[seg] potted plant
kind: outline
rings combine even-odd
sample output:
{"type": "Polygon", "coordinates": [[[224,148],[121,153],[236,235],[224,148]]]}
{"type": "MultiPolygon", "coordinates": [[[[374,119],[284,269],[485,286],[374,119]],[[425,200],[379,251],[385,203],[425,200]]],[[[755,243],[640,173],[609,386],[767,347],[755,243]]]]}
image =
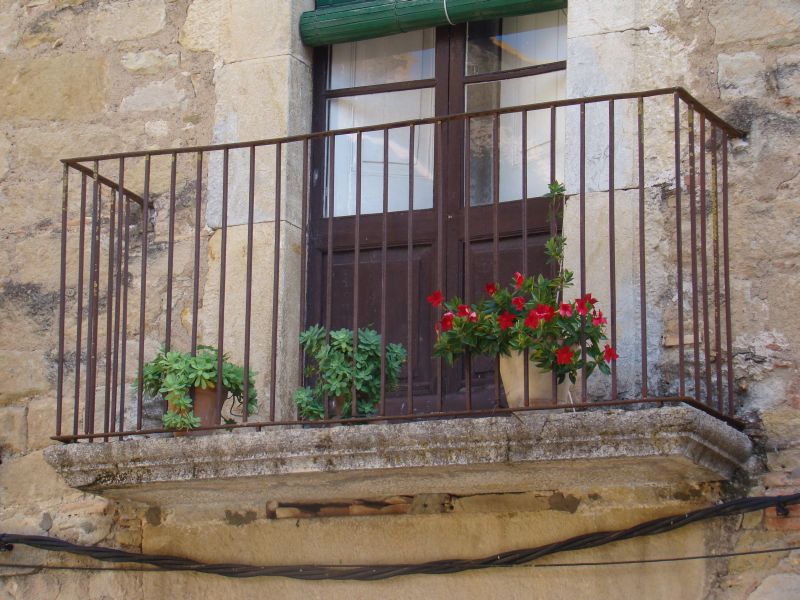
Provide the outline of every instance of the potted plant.
{"type": "MultiPolygon", "coordinates": [[[[355,385],[357,403],[356,412],[358,416],[368,416],[374,414],[380,398],[381,382],[381,336],[376,331],[366,328],[358,330],[358,342],[354,353],[353,332],[349,329],[339,329],[329,333],[321,325],[314,325],[300,335],[300,343],[311,363],[306,370],[306,376],[315,382],[314,387],[303,387],[296,390],[294,396],[300,418],[307,420],[322,420],[325,414],[324,401],[325,396],[334,401],[335,415],[345,419],[352,417],[352,390],[355,385]]],[[[385,388],[390,391],[397,388],[399,373],[406,359],[406,349],[400,344],[392,343],[385,346],[385,388]]]]}
{"type": "MultiPolygon", "coordinates": [[[[564,401],[569,388],[566,379],[575,384],[578,373],[585,369],[587,377],[596,369],[606,374],[610,372],[609,363],[618,358],[617,353],[606,341],[605,325],[607,321],[591,293],[570,301],[564,301],[564,290],[572,286],[573,273],[563,268],[565,237],[555,236],[546,243],[545,252],[549,261],[558,265],[558,274],[553,278],[525,276],[517,271],[509,287],[501,287],[493,282],[485,285],[487,297],[477,304],[465,304],[457,297],[446,302],[440,291],[432,293],[427,300],[435,307],[443,306],[444,312],[436,327],[437,337],[433,354],[452,363],[456,357],[468,352],[473,355],[500,355],[500,372],[509,408],[520,408],[524,403],[524,370],[523,353],[527,350],[532,365],[529,369],[529,398],[536,400],[551,399],[553,372],[559,385],[557,401],[564,401]],[[580,349],[582,339],[586,348],[585,359],[580,349]]],[[[550,185],[551,198],[563,193],[563,186],[557,183],[550,185]]]]}
{"type": "MultiPolygon", "coordinates": [[[[220,425],[220,416],[217,408],[218,362],[218,350],[213,347],[200,345],[194,357],[187,353],[162,348],[154,359],[143,366],[143,390],[152,397],[160,395],[167,401],[168,409],[161,419],[165,428],[180,431],[187,431],[202,426],[220,425]]],[[[222,370],[223,398],[232,397],[239,406],[243,405],[244,385],[244,369],[230,362],[228,354],[223,354],[222,370]]],[[[257,409],[257,395],[254,383],[254,372],[249,373],[248,415],[257,409]]]]}

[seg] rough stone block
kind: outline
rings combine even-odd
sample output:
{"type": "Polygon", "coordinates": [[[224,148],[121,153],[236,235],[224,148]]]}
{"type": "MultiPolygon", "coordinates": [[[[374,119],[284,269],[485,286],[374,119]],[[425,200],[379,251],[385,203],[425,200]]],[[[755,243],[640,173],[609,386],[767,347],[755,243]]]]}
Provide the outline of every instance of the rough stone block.
{"type": "Polygon", "coordinates": [[[12,149],[10,141],[4,135],[0,134],[0,181],[2,181],[9,171],[11,164],[11,151],[12,149]]]}
{"type": "Polygon", "coordinates": [[[105,59],[81,54],[66,54],[61,56],[6,60],[0,62],[0,79],[6,83],[0,88],[0,118],[9,119],[24,117],[43,119],[71,120],[94,116],[105,108],[106,70],[105,59]]]}
{"type": "Polygon", "coordinates": [[[0,423],[2,423],[2,427],[0,427],[0,454],[6,456],[24,452],[26,448],[27,438],[27,408],[24,406],[9,406],[0,408],[0,423]]]}
{"type": "Polygon", "coordinates": [[[719,54],[718,59],[719,68],[718,75],[718,80],[721,98],[726,99],[746,97],[763,97],[766,93],[766,66],[764,58],[756,52],[743,52],[735,54],[719,54]]]}
{"type": "Polygon", "coordinates": [[[5,459],[0,466],[0,505],[5,507],[16,506],[29,507],[56,501],[60,498],[75,494],[74,490],[64,484],[63,480],[43,459],[42,452],[38,451],[16,458],[5,459]]]}
{"type": "Polygon", "coordinates": [[[787,2],[783,0],[762,0],[755,2],[748,0],[734,0],[730,2],[720,3],[709,11],[708,18],[715,31],[715,43],[720,44],[758,40],[790,35],[800,30],[800,6],[795,2],[787,2]]]}
{"type": "MultiPolygon", "coordinates": [[[[304,133],[310,130],[311,98],[311,74],[309,66],[287,55],[273,58],[252,60],[225,65],[218,72],[216,91],[214,141],[221,143],[272,138],[304,133]]],[[[295,143],[283,147],[282,180],[282,218],[299,224],[302,207],[302,143],[295,143]]],[[[242,150],[230,152],[228,197],[229,201],[228,225],[246,224],[249,198],[249,151],[242,150]]],[[[275,152],[274,148],[258,147],[256,154],[254,222],[273,220],[275,212],[275,152]]],[[[206,217],[207,226],[215,228],[221,227],[222,169],[224,159],[219,151],[209,157],[209,200],[206,217]]]]}
{"type": "Polygon", "coordinates": [[[101,42],[135,40],[145,38],[158,32],[166,25],[166,9],[164,0],[122,0],[103,4],[95,11],[91,13],[88,28],[91,37],[101,42]]]}
{"type": "MultiPolygon", "coordinates": [[[[55,434],[56,401],[54,396],[44,396],[31,399],[28,405],[27,431],[28,447],[32,450],[38,450],[57,443],[49,438],[55,434]]],[[[74,408],[74,388],[66,386],[62,410],[62,434],[67,434],[72,432],[74,408]]],[[[80,428],[83,424],[82,413],[78,423],[80,428]]]]}
{"type": "Polygon", "coordinates": [[[758,587],[755,591],[748,596],[748,600],[785,600],[800,597],[800,575],[787,573],[785,574],[777,574],[767,577],[758,587]]]}
{"type": "Polygon", "coordinates": [[[590,0],[571,0],[568,11],[569,23],[568,37],[573,38],[591,35],[604,34],[636,29],[643,30],[656,27],[664,21],[678,18],[678,3],[673,1],[655,0],[612,0],[605,4],[604,10],[596,10],[596,5],[590,0]]]}
{"type": "Polygon", "coordinates": [[[121,62],[124,68],[135,73],[145,75],[152,75],[162,73],[167,69],[178,67],[178,54],[172,54],[166,55],[159,49],[152,49],[139,52],[127,53],[122,56],[121,62]]]}
{"type": "Polygon", "coordinates": [[[226,3],[218,0],[193,0],[188,8],[185,22],[180,32],[179,39],[180,44],[188,50],[216,52],[219,48],[220,38],[220,31],[223,24],[226,3]]]}
{"type": "Polygon", "coordinates": [[[800,54],[793,54],[786,56],[782,56],[778,58],[775,73],[777,88],[780,96],[797,98],[800,94],[800,54]]]}
{"type": "Polygon", "coordinates": [[[130,95],[123,99],[120,108],[120,112],[139,112],[165,110],[179,107],[186,98],[186,94],[174,78],[166,81],[153,82],[137,89],[130,95]]]}

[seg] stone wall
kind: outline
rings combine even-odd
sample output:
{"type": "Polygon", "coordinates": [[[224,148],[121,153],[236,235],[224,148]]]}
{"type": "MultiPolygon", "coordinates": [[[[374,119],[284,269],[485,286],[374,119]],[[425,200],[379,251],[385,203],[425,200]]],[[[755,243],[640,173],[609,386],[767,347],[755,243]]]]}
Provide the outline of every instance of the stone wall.
{"type": "MultiPolygon", "coordinates": [[[[562,538],[573,533],[617,527],[711,503],[720,496],[718,488],[556,491],[581,501],[564,505],[553,492],[523,499],[508,495],[460,500],[445,514],[269,521],[266,510],[252,517],[233,512],[193,522],[190,517],[121,505],[68,488],[42,460],[41,449],[52,442],[54,404],[61,157],[127,150],[234,141],[305,132],[310,122],[310,53],[299,44],[294,23],[311,3],[274,0],[3,0],[0,4],[0,264],[3,377],[0,383],[0,531],[34,533],[149,552],[170,552],[205,560],[263,563],[315,560],[332,562],[401,561],[481,555],[562,538]]],[[[800,322],[793,309],[799,293],[797,228],[800,164],[795,147],[800,131],[800,6],[780,0],[616,0],[599,5],[589,0],[569,2],[568,94],[574,96],[682,85],[749,135],[731,147],[732,306],[734,310],[737,398],[761,447],[766,473],[755,478],[750,493],[784,493],[800,490],[800,382],[797,369],[800,322]]],[[[14,576],[0,578],[0,597],[130,597],[222,595],[245,598],[265,596],[405,597],[416,592],[432,596],[573,597],[594,594],[664,597],[777,598],[797,596],[800,566],[795,552],[712,561],[628,567],[496,570],[443,577],[409,577],[375,584],[290,582],[282,579],[224,580],[207,576],[18,570],[14,576]]],[[[570,561],[652,557],[777,547],[800,542],[800,512],[793,509],[790,518],[778,518],[773,511],[620,545],[616,549],[559,557],[570,561]]],[[[219,163],[209,163],[204,258],[204,334],[214,331],[219,213],[217,199],[219,163]]],[[[285,232],[287,272],[296,272],[294,229],[297,202],[290,200],[285,232]]],[[[232,191],[230,240],[242,239],[242,187],[232,191]]],[[[267,204],[256,220],[267,249],[274,231],[274,212],[267,204]]],[[[647,204],[653,215],[670,215],[669,194],[656,193],[654,185],[647,204]]],[[[18,548],[14,560],[63,562],[69,558],[18,548]]],[[[620,266],[620,276],[635,284],[635,260],[620,266]]],[[[149,331],[148,352],[157,347],[164,331],[149,331]]],[[[191,239],[181,245],[181,265],[190,259],[191,239]]],[[[659,258],[673,253],[667,242],[652,249],[659,258]]],[[[163,320],[163,306],[153,302],[153,322],[163,320]]],[[[631,223],[635,213],[624,209],[618,221],[631,223]]],[[[620,207],[625,207],[631,192],[620,189],[620,207]]],[[[181,293],[176,314],[192,299],[181,293]]]]}

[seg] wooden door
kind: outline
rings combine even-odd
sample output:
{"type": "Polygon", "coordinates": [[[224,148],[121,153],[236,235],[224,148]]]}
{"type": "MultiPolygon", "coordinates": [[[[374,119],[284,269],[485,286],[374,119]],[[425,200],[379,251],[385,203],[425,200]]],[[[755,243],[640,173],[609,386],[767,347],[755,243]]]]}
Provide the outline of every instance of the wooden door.
{"type": "MultiPolygon", "coordinates": [[[[522,166],[512,150],[523,146],[513,117],[477,120],[445,123],[437,134],[433,126],[418,127],[412,142],[410,128],[337,137],[335,142],[320,142],[312,148],[313,161],[308,324],[321,323],[336,329],[368,326],[385,333],[385,342],[399,342],[408,347],[411,359],[401,375],[401,388],[387,399],[387,413],[408,413],[408,381],[411,373],[414,413],[464,409],[464,364],[443,368],[431,357],[437,312],[424,299],[435,289],[475,301],[482,297],[486,281],[508,282],[526,261],[529,274],[545,271],[543,247],[550,231],[547,203],[541,198],[543,188],[561,168],[548,130],[542,127],[542,115],[526,115],[526,124],[534,133],[527,140],[529,156],[524,165],[528,191],[523,201],[522,166]],[[525,202],[527,220],[521,220],[525,202]],[[523,237],[527,259],[523,262],[523,237]]],[[[361,47],[362,42],[319,51],[314,63],[328,66],[315,72],[316,99],[315,130],[367,125],[537,101],[563,93],[563,61],[532,65],[500,64],[509,43],[501,44],[503,28],[499,22],[474,25],[472,41],[466,25],[439,28],[430,32],[361,47]],[[556,74],[544,96],[539,78],[556,74]],[[386,49],[394,44],[400,49],[393,55],[386,49]],[[349,58],[335,62],[336,54],[349,58]],[[412,75],[400,81],[400,72],[412,75]]],[[[473,408],[490,407],[496,403],[494,360],[477,358],[473,365],[473,408]]],[[[510,27],[517,36],[520,24],[510,27]]]]}

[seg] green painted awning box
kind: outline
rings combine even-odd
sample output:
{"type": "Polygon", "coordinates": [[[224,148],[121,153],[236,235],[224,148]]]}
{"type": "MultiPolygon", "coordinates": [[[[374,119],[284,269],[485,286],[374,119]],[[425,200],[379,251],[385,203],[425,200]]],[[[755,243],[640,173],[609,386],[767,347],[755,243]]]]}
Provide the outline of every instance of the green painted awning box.
{"type": "Polygon", "coordinates": [[[316,10],[304,12],[300,20],[300,30],[303,43],[312,47],[344,42],[348,42],[390,35],[430,27],[541,12],[565,8],[567,0],[316,0],[316,10]]]}

